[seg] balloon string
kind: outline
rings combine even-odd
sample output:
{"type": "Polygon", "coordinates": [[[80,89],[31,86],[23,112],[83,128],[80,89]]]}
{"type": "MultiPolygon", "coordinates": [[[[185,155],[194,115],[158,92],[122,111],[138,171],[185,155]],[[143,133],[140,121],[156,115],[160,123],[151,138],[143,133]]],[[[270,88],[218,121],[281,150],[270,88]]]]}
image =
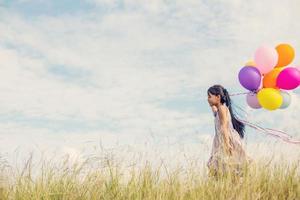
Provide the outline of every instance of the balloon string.
{"type": "MultiPolygon", "coordinates": [[[[229,96],[235,96],[244,95],[254,93],[256,92],[244,92],[242,93],[237,93],[229,94],[229,96]]],[[[203,96],[203,97],[200,98],[204,100],[207,98],[203,96]]]]}
{"type": "Polygon", "coordinates": [[[275,137],[279,138],[288,143],[295,144],[300,144],[300,140],[296,140],[291,137],[293,136],[291,136],[286,133],[282,131],[266,128],[264,128],[262,127],[247,121],[246,120],[238,119],[238,120],[246,125],[247,125],[252,128],[259,131],[275,137]]]}
{"type": "Polygon", "coordinates": [[[244,92],[242,93],[235,93],[228,95],[231,96],[236,96],[249,94],[254,92],[244,92]]]}
{"type": "MultiPolygon", "coordinates": [[[[289,135],[283,131],[268,128],[264,128],[260,126],[250,122],[246,121],[247,120],[238,119],[238,120],[246,125],[247,125],[252,128],[259,131],[271,136],[279,138],[288,143],[295,144],[300,144],[300,140],[296,140],[292,138],[293,137],[289,135]]],[[[255,92],[245,92],[243,93],[235,93],[229,95],[231,96],[236,96],[249,94],[255,92]]],[[[241,108],[238,108],[246,113],[247,113],[246,111],[241,108]]]]}

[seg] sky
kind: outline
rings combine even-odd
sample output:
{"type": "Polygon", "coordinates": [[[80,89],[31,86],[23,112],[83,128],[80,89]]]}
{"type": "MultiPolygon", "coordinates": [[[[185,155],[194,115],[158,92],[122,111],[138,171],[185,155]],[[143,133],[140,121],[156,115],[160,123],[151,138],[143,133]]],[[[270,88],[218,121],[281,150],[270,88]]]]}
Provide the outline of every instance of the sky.
{"type": "MultiPolygon", "coordinates": [[[[102,149],[110,150],[114,149],[120,157],[126,157],[131,152],[148,152],[146,158],[156,160],[158,155],[172,162],[175,158],[180,162],[189,155],[203,162],[208,158],[214,134],[213,116],[207,103],[206,89],[214,84],[223,84],[231,94],[245,91],[237,80],[238,73],[245,63],[253,58],[255,50],[262,45],[274,47],[281,43],[290,43],[297,52],[292,66],[300,66],[299,54],[300,50],[299,0],[278,1],[244,2],[240,0],[220,1],[208,0],[159,0],[145,1],[123,0],[81,0],[77,1],[65,0],[0,0],[0,92],[0,155],[11,160],[18,154],[53,152],[57,155],[67,154],[76,158],[98,153],[102,149]]],[[[300,93],[299,88],[291,92],[293,102],[289,108],[271,112],[263,109],[254,110],[247,107],[244,96],[233,96],[233,103],[246,111],[247,115],[242,112],[243,117],[260,125],[286,131],[291,135],[300,139],[299,125],[300,101],[300,93]]],[[[252,157],[258,156],[257,151],[262,155],[268,156],[272,153],[282,153],[285,157],[293,159],[299,155],[299,148],[247,128],[246,137],[247,150],[252,157]]]]}

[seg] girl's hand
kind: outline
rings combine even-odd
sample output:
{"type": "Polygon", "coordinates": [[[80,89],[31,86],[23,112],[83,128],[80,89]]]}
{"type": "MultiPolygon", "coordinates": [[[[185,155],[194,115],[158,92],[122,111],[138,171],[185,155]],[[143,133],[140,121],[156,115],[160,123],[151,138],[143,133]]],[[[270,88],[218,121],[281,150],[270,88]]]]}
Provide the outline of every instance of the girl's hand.
{"type": "Polygon", "coordinates": [[[219,110],[218,109],[217,107],[213,105],[212,107],[211,105],[211,108],[213,112],[214,113],[215,113],[219,110]]]}

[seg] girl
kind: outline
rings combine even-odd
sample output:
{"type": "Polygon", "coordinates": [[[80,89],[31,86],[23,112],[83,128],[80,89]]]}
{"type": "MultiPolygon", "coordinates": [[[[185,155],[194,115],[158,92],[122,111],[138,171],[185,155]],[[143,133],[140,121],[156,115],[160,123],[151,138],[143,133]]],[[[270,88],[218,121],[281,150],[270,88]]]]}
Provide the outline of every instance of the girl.
{"type": "Polygon", "coordinates": [[[208,98],[208,102],[211,107],[215,117],[215,134],[212,148],[211,155],[207,164],[208,169],[209,167],[209,174],[214,176],[219,175],[223,175],[229,172],[233,173],[236,175],[241,175],[244,164],[249,164],[252,160],[246,155],[242,141],[244,137],[244,133],[245,125],[237,119],[233,113],[230,96],[225,88],[220,85],[215,85],[211,87],[207,90],[208,98]]]}

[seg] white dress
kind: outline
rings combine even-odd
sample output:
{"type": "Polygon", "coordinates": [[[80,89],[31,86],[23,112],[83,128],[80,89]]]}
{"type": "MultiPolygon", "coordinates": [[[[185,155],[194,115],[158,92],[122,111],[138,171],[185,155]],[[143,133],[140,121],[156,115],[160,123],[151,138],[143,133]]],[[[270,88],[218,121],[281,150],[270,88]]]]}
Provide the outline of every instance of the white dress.
{"type": "Polygon", "coordinates": [[[232,171],[237,174],[240,174],[242,167],[252,162],[252,159],[247,155],[245,151],[243,142],[238,133],[233,127],[232,123],[231,118],[230,112],[227,106],[225,106],[227,111],[227,125],[229,136],[229,140],[233,148],[232,150],[232,154],[230,155],[227,153],[223,133],[221,132],[221,128],[220,119],[217,111],[215,118],[215,133],[212,146],[211,155],[207,163],[207,167],[214,172],[219,172],[224,173],[228,172],[228,170],[232,171]]]}

